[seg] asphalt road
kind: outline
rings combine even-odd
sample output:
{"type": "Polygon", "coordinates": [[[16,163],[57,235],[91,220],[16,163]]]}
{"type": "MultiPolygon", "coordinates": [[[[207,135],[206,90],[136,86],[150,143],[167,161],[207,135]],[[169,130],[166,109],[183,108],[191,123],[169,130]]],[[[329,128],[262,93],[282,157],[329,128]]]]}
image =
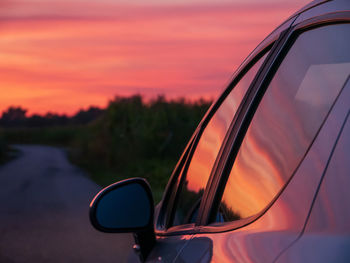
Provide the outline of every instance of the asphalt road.
{"type": "Polygon", "coordinates": [[[89,222],[88,215],[88,209],[91,199],[101,188],[86,177],[80,169],[69,163],[63,150],[51,146],[16,146],[21,152],[18,158],[0,167],[0,263],[14,262],[125,262],[132,245],[132,238],[130,234],[104,234],[93,229],[89,222]]]}

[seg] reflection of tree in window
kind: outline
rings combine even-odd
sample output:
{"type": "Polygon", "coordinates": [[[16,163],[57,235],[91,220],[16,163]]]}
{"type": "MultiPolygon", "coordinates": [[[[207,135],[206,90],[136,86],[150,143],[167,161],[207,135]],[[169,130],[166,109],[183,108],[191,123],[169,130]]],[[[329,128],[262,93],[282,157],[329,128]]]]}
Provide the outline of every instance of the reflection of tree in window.
{"type": "Polygon", "coordinates": [[[219,209],[220,216],[221,214],[222,216],[224,221],[233,221],[238,220],[242,218],[239,214],[240,213],[237,213],[230,208],[228,206],[225,202],[221,202],[219,209]]]}
{"type": "Polygon", "coordinates": [[[198,211],[201,198],[204,192],[204,188],[200,188],[197,193],[197,191],[191,191],[188,187],[188,180],[186,180],[183,185],[182,194],[183,195],[181,199],[182,200],[181,205],[183,209],[178,211],[180,212],[177,215],[178,218],[175,218],[175,222],[182,219],[185,222],[190,223],[194,223],[195,219],[196,219],[194,215],[196,215],[198,211]]]}

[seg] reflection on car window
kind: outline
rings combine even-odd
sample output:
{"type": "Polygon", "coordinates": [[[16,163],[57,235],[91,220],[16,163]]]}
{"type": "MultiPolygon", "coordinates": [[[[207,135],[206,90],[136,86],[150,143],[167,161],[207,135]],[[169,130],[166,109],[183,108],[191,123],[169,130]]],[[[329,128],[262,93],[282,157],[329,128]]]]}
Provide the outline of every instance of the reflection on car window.
{"type": "Polygon", "coordinates": [[[266,53],[243,77],[227,97],[210,120],[201,137],[194,153],[185,178],[179,197],[178,204],[174,220],[174,225],[176,225],[193,222],[195,221],[201,199],[211,171],[218,153],[227,131],[231,123],[243,97],[266,56],[266,53]]]}
{"type": "Polygon", "coordinates": [[[220,209],[220,213],[226,222],[249,217],[258,213],[270,203],[293,173],[302,159],[350,73],[350,54],[349,50],[350,42],[350,24],[339,24],[318,28],[304,33],[299,36],[277,71],[270,84],[251,122],[234,163],[225,188],[220,209]]]}

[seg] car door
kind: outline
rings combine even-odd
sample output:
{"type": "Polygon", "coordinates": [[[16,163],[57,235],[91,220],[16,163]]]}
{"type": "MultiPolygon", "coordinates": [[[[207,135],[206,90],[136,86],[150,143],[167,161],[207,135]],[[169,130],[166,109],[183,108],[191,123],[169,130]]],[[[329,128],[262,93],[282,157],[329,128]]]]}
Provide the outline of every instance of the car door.
{"type": "Polygon", "coordinates": [[[147,259],[148,262],[158,261],[169,262],[173,262],[192,237],[195,231],[198,214],[203,195],[212,175],[211,173],[218,160],[222,146],[226,138],[227,133],[241,108],[241,104],[245,99],[245,95],[261,70],[262,66],[266,59],[275,40],[274,38],[270,38],[259,47],[255,52],[241,67],[233,81],[220,98],[216,101],[208,112],[195,133],[177,166],[165,192],[163,199],[156,209],[156,227],[157,243],[147,259]]]}
{"type": "Polygon", "coordinates": [[[350,55],[348,51],[350,44],[350,32],[349,14],[345,12],[320,17],[298,24],[285,34],[280,46],[271,56],[271,65],[266,73],[257,84],[257,88],[245,112],[241,112],[242,122],[235,121],[239,128],[233,126],[229,131],[232,143],[227,142],[227,151],[220,156],[222,165],[216,171],[216,176],[211,182],[210,189],[201,214],[197,231],[177,258],[177,262],[211,261],[216,262],[271,262],[278,258],[302,233],[322,175],[347,112],[341,109],[337,102],[350,72],[350,55]]]}
{"type": "Polygon", "coordinates": [[[338,100],[334,110],[339,120],[344,120],[329,158],[317,191],[317,195],[311,209],[310,215],[304,227],[303,232],[293,244],[281,254],[277,261],[278,262],[350,262],[350,252],[348,248],[350,247],[350,182],[350,157],[350,117],[350,75],[346,84],[338,100]]]}

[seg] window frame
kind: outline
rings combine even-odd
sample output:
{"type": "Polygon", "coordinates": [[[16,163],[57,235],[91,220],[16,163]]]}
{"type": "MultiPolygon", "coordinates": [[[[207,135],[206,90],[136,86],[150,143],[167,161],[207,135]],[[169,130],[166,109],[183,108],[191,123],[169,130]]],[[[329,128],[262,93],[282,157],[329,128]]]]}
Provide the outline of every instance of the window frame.
{"type": "MultiPolygon", "coordinates": [[[[303,33],[319,27],[336,24],[346,24],[350,23],[350,11],[340,11],[342,12],[330,13],[303,21],[298,24],[292,26],[281,35],[281,38],[274,52],[272,59],[264,69],[252,90],[249,90],[248,99],[245,104],[245,108],[241,112],[241,122],[236,124],[229,132],[232,139],[225,146],[225,152],[222,156],[222,167],[211,186],[210,192],[208,193],[209,197],[206,201],[206,206],[201,215],[202,217],[199,224],[201,227],[200,232],[203,233],[223,232],[243,227],[253,222],[267,212],[267,211],[278,198],[291,180],[304,158],[299,163],[291,176],[274,198],[264,209],[255,215],[250,217],[235,221],[220,223],[209,224],[214,221],[225,187],[228,178],[232,167],[243,140],[257,108],[267,88],[283,60],[294,44],[299,35],[303,33]]],[[[320,127],[305,154],[307,153],[312,144],[323,125],[324,121],[320,127]]]]}
{"type": "MultiPolygon", "coordinates": [[[[161,235],[173,235],[189,233],[200,223],[200,215],[197,219],[195,223],[172,226],[172,224],[178,203],[179,196],[181,193],[182,186],[186,177],[189,166],[199,141],[207,125],[222,104],[236,85],[255,64],[261,58],[267,53],[272,51],[274,42],[272,42],[260,49],[255,56],[247,61],[242,69],[236,75],[233,80],[217,100],[211,106],[196,129],[178,163],[176,166],[167,186],[161,203],[156,226],[156,234],[161,235]]],[[[215,161],[199,206],[199,215],[203,209],[203,207],[207,198],[208,187],[212,182],[215,176],[216,168],[219,164],[224,147],[228,140],[228,135],[233,124],[241,113],[244,104],[246,103],[247,95],[265,66],[265,62],[268,60],[269,54],[268,54],[256,74],[248,88],[246,94],[244,95],[235,115],[225,136],[215,161]]]]}
{"type": "Polygon", "coordinates": [[[278,39],[285,28],[289,28],[297,17],[292,17],[270,34],[243,62],[233,75],[232,80],[228,86],[215,102],[211,106],[199,124],[184,151],[172,174],[164,193],[163,198],[156,212],[155,219],[155,228],[156,234],[160,236],[197,233],[197,226],[200,224],[201,216],[198,217],[196,223],[171,226],[175,212],[178,198],[181,188],[179,185],[183,181],[195,150],[201,136],[208,123],[230,93],[236,85],[258,60],[267,53],[268,54],[258,71],[244,96],[227,133],[221,147],[208,180],[199,209],[200,216],[206,206],[209,190],[208,186],[210,186],[216,176],[216,169],[221,161],[221,156],[228,140],[228,136],[231,127],[241,113],[243,105],[247,103],[247,95],[256,83],[257,80],[269,60],[270,55],[272,54],[278,39]]]}

